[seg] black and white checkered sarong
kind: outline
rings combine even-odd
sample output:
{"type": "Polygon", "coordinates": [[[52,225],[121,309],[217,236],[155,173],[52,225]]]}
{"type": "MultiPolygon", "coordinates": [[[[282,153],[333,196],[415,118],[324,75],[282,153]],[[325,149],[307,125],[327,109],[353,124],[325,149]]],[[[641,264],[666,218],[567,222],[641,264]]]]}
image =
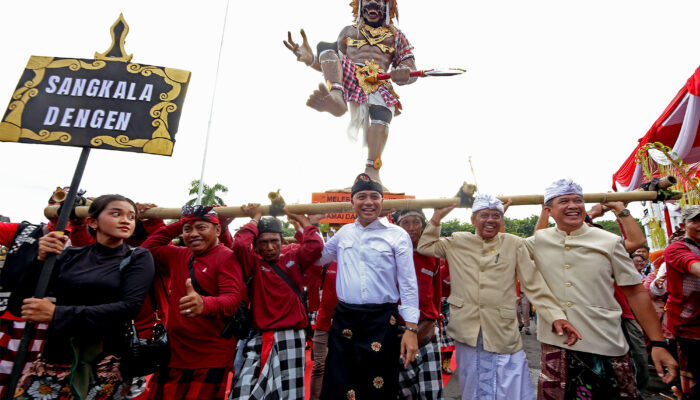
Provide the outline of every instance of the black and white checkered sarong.
{"type": "Polygon", "coordinates": [[[443,317],[440,321],[440,347],[443,352],[448,351],[453,351],[455,348],[455,342],[453,338],[447,334],[447,326],[449,322],[449,306],[447,302],[445,297],[443,297],[442,300],[443,317]]]}
{"type": "Polygon", "coordinates": [[[409,365],[407,369],[403,367],[403,361],[399,360],[400,365],[399,370],[399,390],[398,399],[418,399],[443,400],[443,385],[441,365],[440,345],[438,339],[437,326],[436,331],[431,341],[424,346],[420,347],[415,361],[409,365]]]}
{"type": "Polygon", "coordinates": [[[241,371],[236,371],[235,381],[229,399],[241,399],[260,400],[272,398],[296,400],[296,399],[304,400],[305,335],[304,330],[289,329],[285,330],[274,331],[274,342],[266,364],[261,366],[261,355],[263,347],[263,340],[262,333],[258,333],[247,342],[243,350],[244,361],[241,371]]]}

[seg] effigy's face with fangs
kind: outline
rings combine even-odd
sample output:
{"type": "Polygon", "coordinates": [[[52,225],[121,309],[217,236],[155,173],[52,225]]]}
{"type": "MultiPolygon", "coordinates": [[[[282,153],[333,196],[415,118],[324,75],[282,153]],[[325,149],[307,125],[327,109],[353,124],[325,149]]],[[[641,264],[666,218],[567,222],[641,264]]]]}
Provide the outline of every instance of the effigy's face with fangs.
{"type": "Polygon", "coordinates": [[[362,16],[366,23],[371,25],[383,22],[385,18],[386,2],[385,0],[364,0],[362,3],[362,16]]]}

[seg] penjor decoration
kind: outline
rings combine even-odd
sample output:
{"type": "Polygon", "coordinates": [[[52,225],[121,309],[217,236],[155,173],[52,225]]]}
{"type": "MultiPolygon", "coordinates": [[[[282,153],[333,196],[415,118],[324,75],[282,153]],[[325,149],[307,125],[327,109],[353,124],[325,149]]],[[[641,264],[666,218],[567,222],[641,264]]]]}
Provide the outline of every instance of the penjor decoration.
{"type": "Polygon", "coordinates": [[[394,24],[394,20],[398,20],[398,10],[396,0],[352,0],[350,4],[353,11],[354,23],[342,29],[336,43],[320,42],[317,46],[317,54],[314,54],[303,29],[301,30],[302,44],[294,43],[290,32],[284,44],[297,58],[308,66],[322,72],[326,82],[311,94],[307,102],[308,106],[322,112],[328,112],[335,116],[343,116],[349,109],[351,118],[347,132],[350,139],[355,142],[361,128],[363,132],[363,142],[369,149],[364,171],[374,180],[379,181],[379,170],[382,166],[381,156],[388,137],[389,126],[393,117],[399,115],[402,107],[392,83],[400,86],[413,83],[420,77],[431,76],[445,76],[463,73],[462,69],[417,71],[412,46],[404,34],[394,24]]]}

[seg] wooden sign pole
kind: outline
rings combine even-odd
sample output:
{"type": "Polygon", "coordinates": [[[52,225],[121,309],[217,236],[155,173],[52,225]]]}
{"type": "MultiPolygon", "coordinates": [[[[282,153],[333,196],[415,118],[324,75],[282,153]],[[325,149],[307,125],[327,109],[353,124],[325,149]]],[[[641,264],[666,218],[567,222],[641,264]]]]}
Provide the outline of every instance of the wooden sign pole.
{"type": "MultiPolygon", "coordinates": [[[[29,343],[34,336],[34,332],[36,328],[34,323],[27,323],[23,332],[13,365],[9,383],[4,398],[9,399],[13,398],[27,358],[29,343]]],[[[71,208],[67,205],[74,204],[83,174],[90,152],[90,147],[83,147],[72,179],[67,197],[64,203],[66,206],[61,211],[55,229],[58,232],[64,232],[66,227],[71,213],[71,208]]],[[[52,275],[56,259],[57,254],[49,253],[45,260],[34,293],[34,298],[44,298],[52,275]]]]}

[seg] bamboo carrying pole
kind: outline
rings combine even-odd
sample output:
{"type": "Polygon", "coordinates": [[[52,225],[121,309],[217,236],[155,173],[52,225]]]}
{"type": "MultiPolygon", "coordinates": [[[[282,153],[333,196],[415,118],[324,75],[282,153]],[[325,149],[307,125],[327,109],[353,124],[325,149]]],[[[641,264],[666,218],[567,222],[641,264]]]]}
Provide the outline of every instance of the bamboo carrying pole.
{"type": "MultiPolygon", "coordinates": [[[[470,205],[463,205],[459,197],[432,199],[388,199],[383,202],[383,209],[423,209],[448,207],[454,203],[459,207],[470,207],[470,205]]],[[[592,193],[584,194],[584,202],[589,203],[598,203],[610,201],[622,201],[626,202],[641,201],[657,201],[659,194],[654,191],[634,191],[632,192],[610,193],[592,193]]],[[[351,202],[337,202],[333,203],[290,204],[285,207],[288,212],[296,214],[319,214],[353,212],[351,202]]],[[[142,214],[139,218],[179,219],[181,211],[179,208],[167,208],[155,207],[142,214]]],[[[544,199],[544,195],[517,195],[515,196],[499,196],[498,198],[505,202],[510,199],[513,205],[542,205],[544,199]]],[[[217,207],[216,210],[219,215],[226,217],[246,217],[240,207],[217,207]]],[[[50,206],[45,209],[45,217],[50,218],[56,218],[58,206],[50,206]]],[[[88,207],[76,207],[76,216],[86,218],[88,207]]],[[[263,215],[272,215],[271,208],[277,208],[269,205],[264,205],[259,208],[263,215]]]]}

